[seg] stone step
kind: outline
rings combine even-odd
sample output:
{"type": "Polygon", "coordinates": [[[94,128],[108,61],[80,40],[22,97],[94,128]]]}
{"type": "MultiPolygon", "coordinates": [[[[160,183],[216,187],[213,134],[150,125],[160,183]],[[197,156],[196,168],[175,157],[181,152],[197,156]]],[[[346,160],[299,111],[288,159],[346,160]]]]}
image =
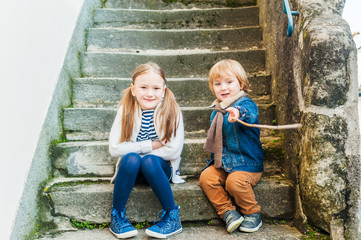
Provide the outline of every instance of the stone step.
{"type": "Polygon", "coordinates": [[[207,77],[210,68],[217,62],[223,59],[229,58],[239,61],[243,66],[248,75],[262,74],[265,69],[265,50],[235,50],[221,51],[199,50],[148,50],[146,51],[122,52],[86,52],[81,54],[82,62],[81,67],[83,75],[89,77],[110,77],[127,78],[131,77],[134,70],[138,65],[151,61],[155,62],[161,66],[165,72],[166,77],[175,78],[207,77]]]}
{"type": "Polygon", "coordinates": [[[203,0],[202,1],[196,0],[143,0],[127,1],[111,0],[107,0],[105,6],[105,7],[110,8],[114,8],[137,9],[182,9],[199,8],[222,7],[236,7],[243,6],[256,5],[256,1],[252,0],[203,0]]]}
{"type": "MultiPolygon", "coordinates": [[[[130,86],[131,80],[130,78],[78,78],[73,80],[73,107],[116,107],[119,100],[120,100],[122,91],[130,86]]],[[[214,101],[215,97],[209,89],[208,80],[207,78],[168,78],[166,86],[175,94],[177,102],[181,106],[187,106],[191,107],[198,106],[209,106],[214,101]]],[[[269,99],[271,79],[269,75],[265,76],[262,75],[258,76],[252,76],[248,77],[251,87],[250,97],[258,104],[265,104],[269,103],[269,99]]]]}
{"type": "MultiPolygon", "coordinates": [[[[192,239],[203,240],[232,240],[241,239],[264,240],[295,240],[306,239],[297,229],[286,224],[272,224],[264,222],[259,231],[252,233],[243,233],[237,230],[231,234],[227,233],[225,226],[219,225],[190,224],[182,223],[182,232],[179,234],[171,236],[171,240],[188,240],[192,239]]],[[[115,239],[114,235],[110,232],[108,228],[103,229],[83,230],[65,232],[52,236],[45,236],[38,239],[43,240],[59,239],[66,240],[77,240],[81,239],[92,240],[104,240],[115,239]]],[[[145,229],[140,229],[137,236],[130,238],[135,240],[142,239],[149,239],[145,233],[145,229]]]]}
{"type": "MultiPolygon", "coordinates": [[[[66,133],[66,138],[69,140],[100,140],[107,139],[116,114],[116,108],[66,108],[64,111],[64,117],[63,126],[66,133]]],[[[204,132],[209,129],[211,109],[207,107],[182,107],[181,109],[183,116],[186,133],[197,132],[204,132]]],[[[259,120],[261,124],[272,124],[272,122],[275,118],[275,109],[273,104],[258,104],[259,112],[259,120]]]]}
{"type": "Polygon", "coordinates": [[[147,29],[137,29],[93,28],[88,30],[87,41],[87,52],[98,51],[110,51],[126,49],[147,50],[155,49],[158,50],[185,49],[210,49],[214,50],[243,49],[257,49],[261,47],[262,35],[262,31],[260,27],[243,27],[241,28],[209,29],[181,29],[173,30],[147,29]]]}
{"type": "Polygon", "coordinates": [[[115,9],[103,8],[95,10],[94,19],[94,23],[96,27],[111,27],[134,28],[145,28],[149,29],[153,28],[170,29],[170,28],[174,29],[185,28],[189,29],[200,28],[217,28],[226,27],[257,26],[259,23],[259,9],[255,6],[250,7],[234,8],[221,8],[199,9],[183,9],[161,10],[129,9],[115,9]]]}
{"type": "MultiPolygon", "coordinates": [[[[109,183],[109,178],[100,180],[96,178],[66,178],[64,179],[57,179],[53,182],[57,182],[46,187],[44,194],[48,196],[52,210],[53,216],[61,216],[78,221],[88,221],[92,223],[104,223],[110,221],[110,212],[112,205],[112,197],[114,185],[109,183]]],[[[281,219],[285,220],[292,219],[294,212],[294,189],[289,181],[274,177],[272,178],[262,178],[254,189],[257,200],[261,206],[261,211],[263,218],[281,219]]],[[[201,189],[197,179],[187,181],[183,184],[171,184],[176,204],[181,206],[181,217],[182,221],[208,221],[218,216],[201,189]]],[[[126,206],[128,219],[132,222],[151,222],[157,219],[157,214],[161,207],[159,202],[149,186],[144,185],[136,185],[132,191],[126,206]]]]}
{"type": "MultiPolygon", "coordinates": [[[[108,148],[108,142],[104,141],[86,142],[78,142],[69,142],[61,143],[52,148],[51,153],[54,168],[59,171],[59,175],[76,177],[85,176],[113,177],[117,158],[110,156],[108,148]]],[[[199,176],[202,170],[206,165],[205,159],[210,158],[210,154],[204,151],[203,148],[205,142],[205,138],[200,138],[198,139],[185,139],[184,146],[181,157],[180,171],[181,175],[192,176],[199,176]]],[[[262,139],[262,141],[264,152],[264,176],[272,176],[282,173],[280,168],[283,157],[282,150],[282,143],[279,138],[274,137],[270,139],[262,139]]]]}

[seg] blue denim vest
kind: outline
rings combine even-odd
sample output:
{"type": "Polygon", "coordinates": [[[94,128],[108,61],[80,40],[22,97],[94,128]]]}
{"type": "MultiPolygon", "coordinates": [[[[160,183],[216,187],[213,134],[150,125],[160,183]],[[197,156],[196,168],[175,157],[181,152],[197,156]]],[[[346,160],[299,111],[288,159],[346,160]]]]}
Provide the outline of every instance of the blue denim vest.
{"type": "MultiPolygon", "coordinates": [[[[222,166],[226,172],[240,171],[255,172],[263,172],[263,149],[260,140],[260,129],[258,128],[247,127],[237,122],[231,124],[228,120],[229,113],[227,112],[224,116],[222,131],[223,139],[222,161],[223,165],[222,166]]],[[[232,106],[240,111],[240,120],[252,124],[259,124],[258,117],[258,109],[255,103],[248,97],[241,97],[232,106]]],[[[211,115],[211,123],[216,114],[214,110],[211,115]]],[[[213,163],[213,152],[211,155],[211,160],[207,166],[213,163]]]]}

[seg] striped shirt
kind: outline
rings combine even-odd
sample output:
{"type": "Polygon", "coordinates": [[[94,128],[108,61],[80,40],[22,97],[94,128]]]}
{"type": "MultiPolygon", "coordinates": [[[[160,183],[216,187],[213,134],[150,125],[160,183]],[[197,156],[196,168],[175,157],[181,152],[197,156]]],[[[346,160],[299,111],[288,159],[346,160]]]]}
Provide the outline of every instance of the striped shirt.
{"type": "Polygon", "coordinates": [[[137,142],[143,141],[146,140],[158,140],[158,137],[155,131],[153,118],[154,110],[143,110],[142,113],[142,118],[141,127],[137,137],[137,142]]]}

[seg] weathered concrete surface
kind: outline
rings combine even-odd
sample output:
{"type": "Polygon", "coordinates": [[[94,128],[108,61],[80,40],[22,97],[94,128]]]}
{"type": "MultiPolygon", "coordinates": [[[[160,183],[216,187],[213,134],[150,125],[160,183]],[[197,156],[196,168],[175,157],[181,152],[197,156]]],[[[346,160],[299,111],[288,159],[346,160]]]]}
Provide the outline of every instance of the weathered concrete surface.
{"type": "MultiPolygon", "coordinates": [[[[182,233],[172,236],[171,239],[178,240],[202,239],[207,240],[217,240],[221,239],[228,240],[250,238],[254,240],[297,240],[302,239],[303,235],[294,228],[287,225],[281,224],[276,225],[264,223],[260,230],[254,233],[244,233],[236,231],[231,234],[227,232],[224,226],[212,226],[214,225],[207,226],[203,225],[197,226],[185,226],[184,223],[182,233]]],[[[112,233],[107,229],[100,230],[99,228],[94,230],[81,230],[74,232],[61,233],[57,235],[44,237],[38,239],[43,240],[57,239],[60,240],[77,240],[81,239],[94,240],[103,240],[116,239],[112,233]]],[[[137,236],[131,239],[148,239],[144,229],[140,229],[137,236]]],[[[182,215],[182,208],[180,213],[182,215]]]]}
{"type": "MultiPolygon", "coordinates": [[[[66,136],[68,140],[100,140],[107,139],[116,114],[116,109],[112,108],[68,108],[64,110],[64,129],[67,131],[66,136]]],[[[180,109],[183,114],[183,118],[186,132],[205,131],[209,129],[210,122],[209,117],[212,110],[207,107],[185,107],[180,109]]],[[[259,108],[260,122],[263,124],[271,124],[274,119],[274,106],[271,104],[263,104],[258,106],[259,108]]]]}
{"type": "MultiPolygon", "coordinates": [[[[53,160],[54,168],[60,171],[60,174],[67,176],[113,176],[117,159],[110,156],[107,142],[87,142],[71,142],[59,144],[52,149],[51,154],[53,160]]],[[[206,165],[205,159],[209,158],[210,154],[204,151],[203,148],[205,142],[205,138],[200,138],[196,139],[185,139],[184,146],[181,157],[180,171],[181,175],[199,176],[202,170],[206,165]]],[[[265,159],[265,170],[262,176],[269,176],[278,175],[282,174],[279,163],[282,158],[282,147],[279,138],[272,138],[272,140],[266,141],[263,144],[265,159]]]]}
{"type": "Polygon", "coordinates": [[[255,5],[255,0],[236,0],[232,1],[224,0],[206,0],[200,1],[196,0],[186,1],[174,1],[152,0],[125,1],[111,0],[106,1],[106,7],[112,8],[139,9],[177,9],[198,8],[221,7],[229,7],[229,6],[233,7],[242,6],[255,5]]]}
{"type": "Polygon", "coordinates": [[[217,62],[222,59],[229,58],[239,61],[245,69],[248,74],[255,74],[264,71],[265,57],[265,50],[236,50],[220,51],[198,50],[160,50],[138,51],[138,54],[135,50],[132,52],[87,52],[82,54],[82,69],[85,76],[106,77],[131,77],[135,66],[151,61],[158,63],[163,69],[167,77],[206,77],[211,67],[217,62]]]}
{"type": "Polygon", "coordinates": [[[87,40],[88,46],[87,51],[91,52],[96,51],[111,51],[123,49],[146,50],[156,49],[159,50],[184,49],[209,49],[213,50],[252,49],[256,49],[261,47],[262,34],[261,27],[254,27],[206,29],[201,30],[197,29],[143,29],[93,28],[88,30],[88,36],[87,40]]]}
{"type": "MultiPolygon", "coordinates": [[[[97,183],[81,184],[77,184],[65,183],[51,187],[46,193],[51,197],[54,214],[63,216],[80,221],[88,221],[96,223],[110,222],[110,213],[112,202],[113,184],[105,183],[102,184],[97,183]]],[[[263,178],[254,189],[257,200],[262,207],[262,215],[266,218],[291,219],[293,215],[293,207],[294,201],[293,197],[294,191],[289,182],[275,178],[263,178]]],[[[181,220],[186,221],[210,220],[217,217],[215,211],[199,186],[197,180],[189,180],[183,184],[171,184],[176,204],[182,207],[181,220]]],[[[139,185],[134,188],[127,203],[127,215],[130,221],[135,222],[154,221],[157,217],[157,213],[161,208],[160,204],[149,186],[143,185],[139,185]]],[[[72,179],[65,179],[66,182],[72,179]]]]}
{"type": "Polygon", "coordinates": [[[296,0],[291,2],[291,9],[296,10],[301,14],[297,17],[293,17],[295,24],[293,37],[286,37],[287,22],[286,17],[282,12],[282,2],[261,0],[257,3],[260,7],[260,23],[264,30],[264,46],[267,50],[266,57],[267,61],[266,72],[272,74],[272,100],[276,103],[277,119],[278,123],[302,122],[303,127],[301,131],[289,131],[284,133],[285,142],[285,167],[287,176],[299,183],[301,204],[296,209],[300,229],[306,219],[301,219],[304,211],[307,218],[319,227],[336,235],[330,236],[336,239],[339,232],[331,229],[332,225],[330,221],[343,222],[345,229],[344,235],[351,239],[361,239],[360,182],[360,162],[359,149],[360,143],[357,110],[357,78],[356,51],[348,25],[341,16],[345,0],[324,1],[320,0],[296,0]]]}
{"type": "Polygon", "coordinates": [[[209,28],[251,26],[258,26],[258,7],[243,7],[241,8],[191,9],[173,9],[168,11],[162,10],[144,10],[138,9],[134,10],[130,9],[109,9],[105,8],[101,9],[96,9],[94,19],[96,27],[108,27],[141,28],[149,28],[174,29],[185,28],[189,29],[200,28],[209,28]]]}
{"type": "MultiPolygon", "coordinates": [[[[115,107],[120,99],[122,91],[130,86],[131,80],[130,78],[78,78],[73,80],[73,107],[115,107]]],[[[214,101],[215,97],[209,89],[208,80],[207,78],[191,78],[187,79],[179,78],[171,78],[167,80],[167,86],[175,94],[177,102],[180,106],[196,107],[197,106],[209,106],[214,101]],[[204,89],[204,91],[200,91],[197,89],[204,89]]],[[[248,76],[251,91],[250,96],[257,104],[268,103],[270,102],[269,96],[270,92],[270,76],[248,76]]]]}

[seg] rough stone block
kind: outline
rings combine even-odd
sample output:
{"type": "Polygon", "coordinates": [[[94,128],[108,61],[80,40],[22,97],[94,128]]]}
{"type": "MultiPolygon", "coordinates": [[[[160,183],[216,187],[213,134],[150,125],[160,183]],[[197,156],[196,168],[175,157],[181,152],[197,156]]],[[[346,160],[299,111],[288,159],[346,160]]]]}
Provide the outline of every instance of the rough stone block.
{"type": "Polygon", "coordinates": [[[313,113],[304,114],[302,121],[303,127],[301,157],[302,161],[300,165],[300,192],[302,199],[303,210],[307,217],[318,226],[327,231],[330,231],[330,221],[334,215],[342,214],[346,211],[347,187],[346,171],[347,161],[345,151],[345,142],[348,134],[346,120],[336,115],[332,117],[313,113]]]}
{"type": "Polygon", "coordinates": [[[347,95],[351,81],[348,67],[350,59],[350,50],[355,47],[353,42],[348,24],[342,17],[336,14],[324,15],[314,19],[309,23],[304,31],[304,49],[302,58],[305,104],[308,105],[324,106],[332,108],[345,104],[347,100],[347,95]]]}

